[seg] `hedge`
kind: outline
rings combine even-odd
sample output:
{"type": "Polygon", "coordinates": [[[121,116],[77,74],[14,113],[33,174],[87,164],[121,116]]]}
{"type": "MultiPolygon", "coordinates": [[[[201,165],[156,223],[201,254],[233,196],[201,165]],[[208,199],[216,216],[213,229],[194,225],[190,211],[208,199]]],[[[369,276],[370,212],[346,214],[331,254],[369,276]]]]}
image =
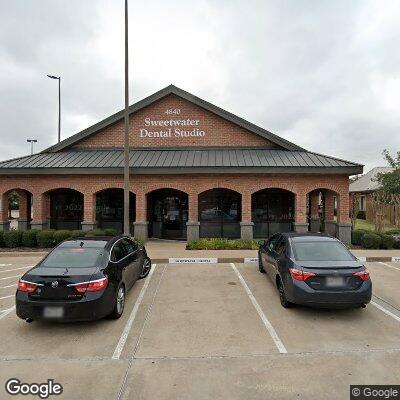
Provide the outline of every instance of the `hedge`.
{"type": "Polygon", "coordinates": [[[72,232],[67,230],[56,230],[58,231],[54,231],[54,244],[56,245],[67,239],[73,238],[72,237],[72,232]]]}
{"type": "Polygon", "coordinates": [[[187,244],[186,249],[191,250],[225,250],[246,249],[257,250],[259,247],[258,241],[253,240],[249,240],[235,239],[234,240],[223,238],[204,238],[202,239],[194,240],[188,243],[187,244]]]}
{"type": "Polygon", "coordinates": [[[5,247],[4,236],[4,231],[0,231],[0,247],[5,247]]]}
{"type": "Polygon", "coordinates": [[[394,237],[390,235],[384,234],[382,235],[381,236],[381,243],[380,248],[383,249],[391,249],[394,247],[395,241],[394,237]]]}
{"type": "Polygon", "coordinates": [[[20,247],[22,244],[22,237],[23,231],[13,230],[9,230],[11,231],[5,231],[4,234],[4,242],[6,247],[11,248],[20,247]]]}
{"type": "Polygon", "coordinates": [[[54,237],[54,232],[56,231],[50,230],[41,230],[43,231],[39,231],[37,235],[37,239],[38,247],[43,248],[49,248],[54,246],[55,242],[54,237]]]}
{"type": "Polygon", "coordinates": [[[27,247],[36,247],[37,245],[37,235],[39,231],[40,230],[36,230],[32,229],[34,230],[29,230],[23,231],[22,236],[22,246],[27,247]]]}
{"type": "Polygon", "coordinates": [[[369,249],[379,249],[382,242],[382,238],[378,235],[373,233],[367,233],[362,236],[361,243],[364,248],[369,249]]]}
{"type": "Polygon", "coordinates": [[[367,233],[368,233],[367,231],[360,229],[356,229],[352,231],[351,238],[351,243],[354,245],[358,245],[358,246],[362,245],[362,237],[367,233]]]}

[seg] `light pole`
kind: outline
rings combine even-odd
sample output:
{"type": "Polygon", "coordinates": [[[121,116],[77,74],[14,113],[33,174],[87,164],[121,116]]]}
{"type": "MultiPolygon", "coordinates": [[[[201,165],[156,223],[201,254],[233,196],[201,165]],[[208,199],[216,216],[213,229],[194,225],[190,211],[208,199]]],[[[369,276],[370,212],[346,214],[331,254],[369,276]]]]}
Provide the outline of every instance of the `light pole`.
{"type": "Polygon", "coordinates": [[[31,155],[33,155],[33,147],[34,143],[37,143],[37,140],[35,139],[27,139],[27,142],[31,144],[31,155]]]}
{"type": "Polygon", "coordinates": [[[59,91],[58,95],[59,101],[59,110],[58,127],[58,143],[60,142],[61,138],[61,77],[62,76],[58,77],[51,75],[47,75],[49,78],[58,80],[58,87],[59,91]]]}
{"type": "Polygon", "coordinates": [[[128,59],[128,0],[125,0],[125,99],[124,122],[124,234],[129,235],[130,233],[130,228],[129,224],[130,220],[129,211],[129,169],[129,82],[128,59]]]}

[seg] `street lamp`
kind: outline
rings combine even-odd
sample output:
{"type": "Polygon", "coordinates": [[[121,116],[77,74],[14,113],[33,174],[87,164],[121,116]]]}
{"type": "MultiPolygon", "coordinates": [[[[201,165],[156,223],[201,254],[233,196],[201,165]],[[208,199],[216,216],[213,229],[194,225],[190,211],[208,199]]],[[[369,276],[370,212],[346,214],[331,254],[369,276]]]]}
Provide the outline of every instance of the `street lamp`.
{"type": "Polygon", "coordinates": [[[34,143],[37,143],[37,140],[35,139],[27,139],[27,142],[31,144],[31,155],[33,155],[33,147],[34,143]]]}
{"type": "Polygon", "coordinates": [[[61,85],[61,77],[57,77],[52,75],[47,75],[47,77],[58,80],[59,96],[59,109],[58,128],[58,143],[60,142],[61,138],[61,85]]]}
{"type": "Polygon", "coordinates": [[[130,233],[130,228],[129,224],[130,220],[129,211],[129,186],[130,182],[129,169],[129,96],[128,53],[128,0],[125,0],[125,99],[124,122],[124,234],[129,235],[130,233]]]}

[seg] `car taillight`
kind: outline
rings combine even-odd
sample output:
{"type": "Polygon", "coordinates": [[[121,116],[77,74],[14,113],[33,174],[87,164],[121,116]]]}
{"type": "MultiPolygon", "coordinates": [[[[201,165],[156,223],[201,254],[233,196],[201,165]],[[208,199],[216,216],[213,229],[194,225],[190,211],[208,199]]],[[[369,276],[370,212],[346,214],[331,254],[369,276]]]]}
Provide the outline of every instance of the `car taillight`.
{"type": "Polygon", "coordinates": [[[290,273],[293,279],[300,281],[305,281],[308,279],[317,275],[316,273],[310,272],[305,271],[294,268],[289,268],[290,273]]]}
{"type": "Polygon", "coordinates": [[[108,278],[106,277],[100,279],[81,283],[72,285],[79,293],[92,292],[96,292],[104,290],[107,287],[108,283],[108,278]]]}
{"type": "Polygon", "coordinates": [[[22,280],[19,280],[17,290],[21,291],[22,292],[26,292],[31,293],[35,291],[38,286],[37,284],[30,282],[22,280]]]}
{"type": "Polygon", "coordinates": [[[358,272],[353,273],[354,276],[358,276],[362,281],[368,281],[370,279],[370,275],[368,270],[366,268],[365,270],[358,272]]]}

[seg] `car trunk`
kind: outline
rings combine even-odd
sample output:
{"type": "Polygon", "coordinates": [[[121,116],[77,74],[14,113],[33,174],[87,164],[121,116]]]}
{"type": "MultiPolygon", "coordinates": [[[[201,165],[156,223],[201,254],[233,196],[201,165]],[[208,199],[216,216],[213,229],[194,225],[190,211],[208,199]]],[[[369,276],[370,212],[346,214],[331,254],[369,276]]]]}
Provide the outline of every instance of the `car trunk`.
{"type": "Polygon", "coordinates": [[[307,285],[316,290],[344,291],[353,290],[357,290],[363,282],[360,277],[354,275],[354,273],[363,270],[363,264],[357,261],[337,262],[328,262],[324,261],[322,268],[320,262],[312,261],[314,262],[307,262],[302,264],[303,270],[307,272],[315,273],[316,275],[309,278],[305,281],[307,285]]]}
{"type": "Polygon", "coordinates": [[[32,299],[39,300],[41,299],[46,300],[78,300],[82,298],[82,294],[77,292],[74,287],[69,285],[77,283],[89,281],[93,275],[98,271],[98,267],[74,268],[61,268],[39,267],[30,272],[24,279],[28,281],[40,284],[34,292],[29,294],[32,299]]]}

